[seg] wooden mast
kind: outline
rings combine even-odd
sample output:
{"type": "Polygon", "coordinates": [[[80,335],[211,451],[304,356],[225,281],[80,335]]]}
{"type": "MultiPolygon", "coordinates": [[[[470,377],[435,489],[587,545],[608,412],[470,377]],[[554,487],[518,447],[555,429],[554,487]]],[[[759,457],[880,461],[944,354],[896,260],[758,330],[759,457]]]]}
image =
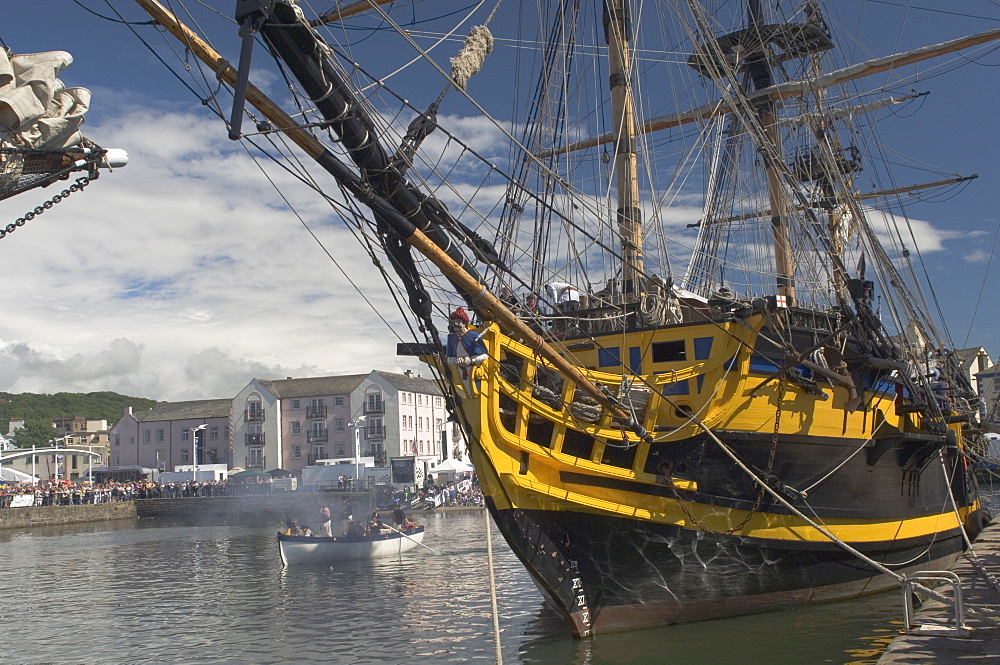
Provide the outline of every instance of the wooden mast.
{"type": "Polygon", "coordinates": [[[642,217],[639,201],[634,99],[631,82],[631,49],[630,38],[632,27],[629,0],[605,0],[603,21],[609,54],[609,79],[611,94],[614,143],[614,160],[618,208],[617,219],[622,251],[622,291],[626,302],[634,301],[643,290],[640,281],[643,269],[642,234],[642,217]]]}
{"type": "MultiPolygon", "coordinates": [[[[512,312],[481,283],[470,275],[419,229],[415,228],[405,241],[426,257],[463,291],[476,299],[478,309],[485,319],[494,321],[507,333],[523,341],[567,378],[609,410],[613,417],[621,421],[639,437],[648,441],[649,435],[613,397],[609,396],[512,312]]],[[[156,0],[135,0],[147,13],[214,71],[219,80],[231,85],[236,82],[237,71],[217,52],[156,0]]],[[[278,106],[252,84],[248,84],[246,100],[256,108],[276,127],[314,159],[327,152],[326,148],[313,136],[301,127],[278,106]]],[[[385,207],[384,212],[389,215],[388,205],[376,195],[372,194],[363,203],[385,207]]]]}
{"type": "MultiPolygon", "coordinates": [[[[817,88],[814,92],[815,109],[813,113],[817,119],[808,121],[819,150],[822,151],[824,160],[829,168],[834,168],[835,162],[828,130],[829,123],[824,116],[824,106],[826,95],[826,88],[817,88]]],[[[840,240],[841,236],[840,229],[843,217],[838,215],[836,210],[831,209],[827,211],[827,230],[830,250],[837,258],[842,258],[843,250],[840,240]]],[[[843,273],[843,260],[836,260],[832,262],[833,280],[833,288],[841,305],[847,300],[846,283],[847,275],[843,273]]],[[[822,72],[819,53],[811,53],[809,64],[812,78],[818,78],[822,72]]],[[[807,22],[818,25],[821,21],[819,9],[813,1],[809,0],[807,5],[808,11],[807,22]]],[[[832,197],[835,184],[830,177],[824,175],[819,186],[824,189],[821,195],[832,197]]]]}
{"type": "Polygon", "coordinates": [[[339,21],[345,18],[368,11],[374,6],[380,6],[395,1],[393,0],[359,0],[359,1],[344,5],[339,5],[333,9],[321,15],[315,20],[310,22],[310,25],[316,27],[330,23],[335,21],[339,21]]]}
{"type": "MultiPolygon", "coordinates": [[[[774,101],[767,98],[760,104],[757,116],[766,136],[767,145],[760,145],[768,188],[777,293],[778,297],[783,297],[787,306],[794,304],[795,287],[794,282],[794,263],[791,244],[788,213],[788,198],[778,163],[783,161],[781,136],[774,101]]],[[[749,55],[743,65],[755,92],[773,85],[773,77],[764,46],[762,44],[760,50],[749,55]]],[[[762,22],[761,0],[748,0],[748,21],[751,29],[757,29],[762,22]]]]}

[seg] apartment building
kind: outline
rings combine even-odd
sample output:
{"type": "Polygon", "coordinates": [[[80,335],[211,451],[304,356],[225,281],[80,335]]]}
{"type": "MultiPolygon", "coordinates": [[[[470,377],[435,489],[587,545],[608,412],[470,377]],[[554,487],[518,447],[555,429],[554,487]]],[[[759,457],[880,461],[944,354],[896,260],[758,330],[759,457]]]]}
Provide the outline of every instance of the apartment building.
{"type": "Polygon", "coordinates": [[[232,467],[230,440],[232,399],[213,399],[181,402],[160,402],[147,411],[134,412],[131,407],[126,407],[123,416],[110,430],[110,467],[138,466],[159,471],[175,471],[178,466],[193,464],[196,444],[198,464],[226,464],[232,467]]]}
{"type": "Polygon", "coordinates": [[[390,457],[411,456],[416,458],[419,478],[461,445],[449,423],[443,395],[435,382],[409,373],[398,374],[376,370],[363,374],[278,380],[254,379],[233,399],[233,465],[266,470],[281,468],[296,472],[320,460],[352,459],[357,456],[372,458],[377,467],[387,465],[390,457]]]}

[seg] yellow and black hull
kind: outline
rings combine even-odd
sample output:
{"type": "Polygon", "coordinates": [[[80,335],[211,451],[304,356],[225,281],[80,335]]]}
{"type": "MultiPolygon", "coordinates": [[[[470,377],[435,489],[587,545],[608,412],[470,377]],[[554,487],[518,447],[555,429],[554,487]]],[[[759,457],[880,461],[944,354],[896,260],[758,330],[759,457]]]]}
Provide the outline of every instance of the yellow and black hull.
{"type": "Polygon", "coordinates": [[[654,438],[644,442],[586,399],[527,348],[490,327],[484,337],[491,359],[471,371],[441,367],[451,377],[479,480],[496,523],[543,593],[579,636],[783,608],[813,602],[848,598],[889,588],[896,583],[797,515],[802,512],[856,551],[898,573],[946,567],[964,550],[963,528],[974,528],[982,518],[957,445],[958,425],[949,436],[921,431],[893,393],[875,382],[863,391],[859,408],[844,408],[854,394],[833,382],[812,387],[775,380],[754,367],[755,346],[764,319],[755,316],[741,323],[680,325],[651,331],[591,337],[591,348],[568,341],[564,345],[590,379],[619,395],[654,438]],[[793,505],[790,510],[731,460],[731,453],[793,505]],[[626,374],[642,378],[622,386],[626,374]]]}

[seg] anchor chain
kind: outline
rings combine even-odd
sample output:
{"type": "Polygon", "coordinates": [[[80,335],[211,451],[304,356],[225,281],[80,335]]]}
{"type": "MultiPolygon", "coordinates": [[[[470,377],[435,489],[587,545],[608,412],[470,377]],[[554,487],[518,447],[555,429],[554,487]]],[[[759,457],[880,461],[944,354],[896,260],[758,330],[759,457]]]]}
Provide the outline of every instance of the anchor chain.
{"type": "Polygon", "coordinates": [[[73,193],[80,191],[99,175],[96,170],[89,176],[82,176],[76,179],[75,183],[62,191],[16,220],[0,230],[0,239],[5,238],[8,234],[12,233],[27,222],[32,220],[62,201],[73,193]]]}
{"type": "MultiPolygon", "coordinates": [[[[742,529],[759,510],[765,495],[765,487],[761,487],[752,507],[738,524],[722,531],[717,531],[705,525],[691,512],[682,496],[672,482],[672,476],[665,475],[667,480],[670,484],[670,488],[681,510],[692,524],[702,531],[709,533],[730,535],[742,529]]],[[[775,459],[779,435],[783,401],[786,389],[786,382],[784,378],[779,380],[778,392],[778,402],[775,417],[775,424],[766,468],[762,481],[766,485],[771,476],[775,459]]]]}
{"type": "MultiPolygon", "coordinates": [[[[778,396],[773,436],[766,469],[763,480],[766,485],[771,477],[777,446],[780,427],[780,422],[782,411],[782,404],[786,389],[786,382],[783,376],[779,381],[777,394],[778,396]]],[[[740,530],[749,522],[751,518],[759,509],[765,495],[765,490],[764,485],[762,485],[751,509],[738,524],[726,530],[725,533],[732,534],[740,530]]]]}

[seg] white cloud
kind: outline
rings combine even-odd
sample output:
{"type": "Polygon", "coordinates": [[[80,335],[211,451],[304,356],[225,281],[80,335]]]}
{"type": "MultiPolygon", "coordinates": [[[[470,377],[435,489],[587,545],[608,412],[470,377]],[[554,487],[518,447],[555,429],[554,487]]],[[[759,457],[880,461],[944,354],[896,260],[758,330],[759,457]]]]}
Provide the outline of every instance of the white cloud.
{"type": "Polygon", "coordinates": [[[980,249],[979,249],[963,254],[963,260],[969,263],[985,263],[989,261],[992,255],[991,253],[980,249]]]}
{"type": "MultiPolygon", "coordinates": [[[[286,206],[239,143],[229,141],[219,120],[132,103],[125,112],[86,127],[88,137],[107,147],[124,147],[130,154],[129,166],[102,176],[0,242],[8,288],[0,321],[0,391],[29,392],[110,390],[141,397],[170,400],[228,397],[256,376],[268,378],[419,368],[415,358],[395,358],[395,339],[286,206]]],[[[401,317],[369,259],[318,196],[280,170],[271,172],[307,223],[384,316],[399,328],[401,317]]],[[[0,202],[0,220],[13,220],[59,191],[55,185],[0,202]]]]}

